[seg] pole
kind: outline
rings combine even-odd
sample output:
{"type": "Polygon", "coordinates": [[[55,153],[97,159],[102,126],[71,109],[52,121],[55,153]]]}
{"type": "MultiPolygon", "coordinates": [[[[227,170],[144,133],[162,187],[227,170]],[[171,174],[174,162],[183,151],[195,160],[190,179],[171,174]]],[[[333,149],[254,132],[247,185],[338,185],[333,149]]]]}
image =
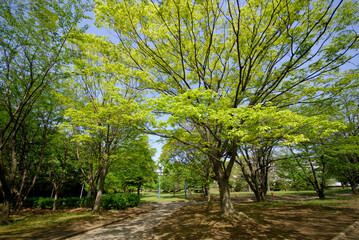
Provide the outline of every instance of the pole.
{"type": "Polygon", "coordinates": [[[245,187],[244,178],[242,177],[243,188],[243,192],[246,192],[245,187]]]}
{"type": "Polygon", "coordinates": [[[84,184],[82,184],[82,190],[81,188],[80,198],[82,198],[83,191],[84,187],[84,184]]]}
{"type": "MultiPolygon", "coordinates": [[[[185,199],[187,199],[187,191],[186,178],[186,171],[185,172],[185,199]]],[[[184,170],[186,170],[186,168],[185,165],[186,167],[186,162],[184,160],[184,170]]]]}
{"type": "Polygon", "coordinates": [[[162,164],[159,164],[159,172],[158,170],[159,178],[159,200],[160,198],[160,194],[161,189],[160,185],[161,187],[160,179],[162,172],[162,164]]]}
{"type": "Polygon", "coordinates": [[[161,192],[160,183],[160,176],[161,176],[159,172],[159,200],[160,198],[160,190],[161,192]]]}

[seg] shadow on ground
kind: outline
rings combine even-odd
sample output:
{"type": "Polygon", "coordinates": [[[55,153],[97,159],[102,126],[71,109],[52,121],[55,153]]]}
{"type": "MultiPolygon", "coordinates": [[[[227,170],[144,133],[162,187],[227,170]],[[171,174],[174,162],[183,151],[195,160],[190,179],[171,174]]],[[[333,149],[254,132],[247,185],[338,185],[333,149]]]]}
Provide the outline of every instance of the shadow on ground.
{"type": "Polygon", "coordinates": [[[235,203],[234,205],[237,211],[246,213],[252,220],[247,220],[225,219],[220,216],[220,207],[218,203],[214,203],[212,208],[208,209],[207,204],[193,205],[189,205],[176,212],[175,216],[168,218],[154,229],[154,233],[161,239],[309,239],[331,239],[355,221],[359,213],[359,199],[351,199],[350,204],[327,206],[315,205],[303,203],[285,202],[257,203],[235,203]]]}

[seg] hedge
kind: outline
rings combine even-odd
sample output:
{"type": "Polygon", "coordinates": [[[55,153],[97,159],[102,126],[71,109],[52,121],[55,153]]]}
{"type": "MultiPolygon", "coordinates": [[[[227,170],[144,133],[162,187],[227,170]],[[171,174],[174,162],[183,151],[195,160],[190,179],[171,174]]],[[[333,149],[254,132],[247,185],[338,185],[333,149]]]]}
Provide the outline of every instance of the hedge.
{"type": "Polygon", "coordinates": [[[126,194],[116,193],[118,194],[114,194],[104,195],[103,198],[102,203],[102,207],[105,209],[126,209],[126,208],[138,206],[140,199],[139,195],[133,194],[126,194]]]}
{"type": "MultiPolygon", "coordinates": [[[[112,194],[104,195],[102,201],[102,207],[105,209],[116,209],[120,210],[132,207],[138,206],[140,199],[139,195],[133,194],[123,194],[120,193],[116,194],[112,194]]],[[[93,205],[93,197],[92,196],[88,197],[81,198],[77,197],[65,198],[59,198],[57,201],[57,209],[85,208],[91,208],[93,205]]],[[[52,208],[54,199],[52,198],[33,197],[29,198],[25,201],[23,206],[26,208],[33,208],[50,209],[52,208]]]]}
{"type": "MultiPolygon", "coordinates": [[[[77,197],[72,197],[70,198],[58,198],[57,203],[57,209],[62,209],[81,208],[85,208],[92,207],[93,198],[91,197],[85,197],[81,198],[77,197]]],[[[51,209],[53,205],[54,199],[52,198],[32,197],[34,198],[28,198],[24,203],[24,207],[27,208],[36,208],[47,209],[51,209]]]]}

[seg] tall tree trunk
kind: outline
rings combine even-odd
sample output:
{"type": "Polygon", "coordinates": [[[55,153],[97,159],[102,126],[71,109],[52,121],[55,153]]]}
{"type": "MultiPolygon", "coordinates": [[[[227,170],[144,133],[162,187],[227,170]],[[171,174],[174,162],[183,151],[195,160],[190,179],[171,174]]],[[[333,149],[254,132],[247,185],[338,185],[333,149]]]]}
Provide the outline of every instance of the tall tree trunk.
{"type": "Polygon", "coordinates": [[[137,195],[140,196],[140,191],[141,185],[138,185],[137,188],[137,195]]]}
{"type": "Polygon", "coordinates": [[[98,215],[100,212],[102,198],[103,194],[104,184],[104,179],[101,175],[100,179],[99,188],[96,195],[92,212],[93,215],[98,215]]]}
{"type": "Polygon", "coordinates": [[[222,216],[227,217],[237,217],[238,214],[236,212],[232,204],[230,197],[229,182],[228,182],[230,174],[232,168],[234,163],[234,159],[231,158],[226,169],[224,164],[220,161],[214,158],[211,158],[212,164],[213,164],[213,168],[219,187],[220,194],[221,212],[222,216]]]}
{"type": "Polygon", "coordinates": [[[55,211],[57,206],[58,195],[59,191],[59,186],[58,188],[55,184],[54,188],[55,190],[54,202],[53,203],[52,211],[55,211]]]}
{"type": "Polygon", "coordinates": [[[236,215],[236,211],[235,211],[230,198],[230,194],[228,181],[229,180],[224,177],[220,177],[222,178],[218,178],[218,181],[220,193],[220,197],[221,209],[222,216],[229,217],[233,217],[236,215]]]}
{"type": "MultiPolygon", "coordinates": [[[[3,201],[2,213],[0,217],[0,223],[1,225],[8,224],[9,220],[11,205],[12,200],[12,196],[11,189],[6,178],[7,174],[7,170],[3,162],[2,155],[2,149],[0,149],[0,175],[1,189],[3,193],[4,200],[3,201]]],[[[0,145],[1,143],[1,138],[0,140],[0,145]]]]}
{"type": "Polygon", "coordinates": [[[210,191],[210,187],[208,183],[206,183],[204,187],[205,189],[205,195],[207,199],[207,202],[210,202],[211,200],[210,191]]]}
{"type": "Polygon", "coordinates": [[[107,174],[108,160],[109,153],[108,148],[103,158],[103,164],[102,168],[100,172],[99,183],[99,188],[97,192],[96,197],[94,204],[94,206],[92,212],[93,215],[97,215],[100,213],[100,209],[101,205],[102,197],[104,189],[105,179],[107,174]]]}

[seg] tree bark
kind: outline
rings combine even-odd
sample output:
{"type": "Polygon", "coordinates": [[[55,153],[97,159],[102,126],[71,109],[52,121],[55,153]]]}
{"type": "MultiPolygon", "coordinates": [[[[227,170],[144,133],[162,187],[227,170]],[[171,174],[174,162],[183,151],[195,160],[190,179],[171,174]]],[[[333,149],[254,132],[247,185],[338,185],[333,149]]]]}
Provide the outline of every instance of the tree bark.
{"type": "Polygon", "coordinates": [[[316,189],[317,194],[320,200],[321,199],[325,199],[325,197],[324,190],[320,189],[316,189]]]}
{"type": "Polygon", "coordinates": [[[141,185],[138,185],[137,188],[137,195],[140,196],[140,191],[141,185]]]}
{"type": "Polygon", "coordinates": [[[205,193],[207,198],[207,202],[211,202],[210,189],[210,187],[208,183],[206,183],[204,187],[205,189],[205,193]]]}
{"type": "Polygon", "coordinates": [[[96,200],[95,198],[94,206],[92,211],[92,215],[99,215],[100,211],[101,204],[102,198],[102,193],[103,195],[102,189],[99,188],[98,192],[97,193],[96,200]]]}
{"type": "Polygon", "coordinates": [[[214,158],[211,158],[212,163],[213,167],[219,187],[220,194],[221,212],[222,216],[227,217],[237,217],[238,215],[235,210],[232,204],[230,196],[229,186],[229,182],[228,182],[230,174],[232,168],[234,163],[234,159],[232,157],[230,160],[226,168],[224,164],[224,163],[214,158]]]}
{"type": "Polygon", "coordinates": [[[55,211],[57,206],[58,195],[59,191],[59,187],[55,187],[55,193],[54,200],[53,204],[52,211],[55,211]]]}
{"type": "MultiPolygon", "coordinates": [[[[98,215],[100,212],[101,204],[103,193],[106,175],[107,175],[108,159],[109,153],[108,149],[105,150],[107,150],[105,155],[103,158],[103,164],[102,168],[100,172],[99,183],[99,188],[97,192],[96,197],[94,204],[94,206],[92,212],[93,215],[98,215]]],[[[108,147],[107,145],[106,147],[108,147]]]]}
{"type": "Polygon", "coordinates": [[[350,179],[349,181],[349,185],[350,184],[353,195],[358,195],[358,191],[356,185],[355,186],[355,181],[354,181],[350,179]]]}
{"type": "MultiPolygon", "coordinates": [[[[3,198],[4,198],[3,202],[2,213],[0,217],[0,224],[3,225],[8,224],[9,220],[11,206],[11,202],[12,198],[11,189],[5,176],[7,176],[7,170],[3,162],[2,155],[2,149],[0,149],[0,173],[1,189],[3,193],[3,198]]],[[[0,143],[1,145],[1,140],[0,143]]]]}
{"type": "Polygon", "coordinates": [[[2,214],[0,218],[0,225],[5,225],[9,223],[9,219],[11,203],[8,199],[4,199],[3,204],[2,210],[2,214]]]}
{"type": "Polygon", "coordinates": [[[230,193],[229,188],[228,179],[224,178],[219,178],[218,181],[220,193],[220,197],[221,209],[222,216],[229,217],[233,217],[236,215],[236,211],[235,211],[230,198],[230,193]]]}

